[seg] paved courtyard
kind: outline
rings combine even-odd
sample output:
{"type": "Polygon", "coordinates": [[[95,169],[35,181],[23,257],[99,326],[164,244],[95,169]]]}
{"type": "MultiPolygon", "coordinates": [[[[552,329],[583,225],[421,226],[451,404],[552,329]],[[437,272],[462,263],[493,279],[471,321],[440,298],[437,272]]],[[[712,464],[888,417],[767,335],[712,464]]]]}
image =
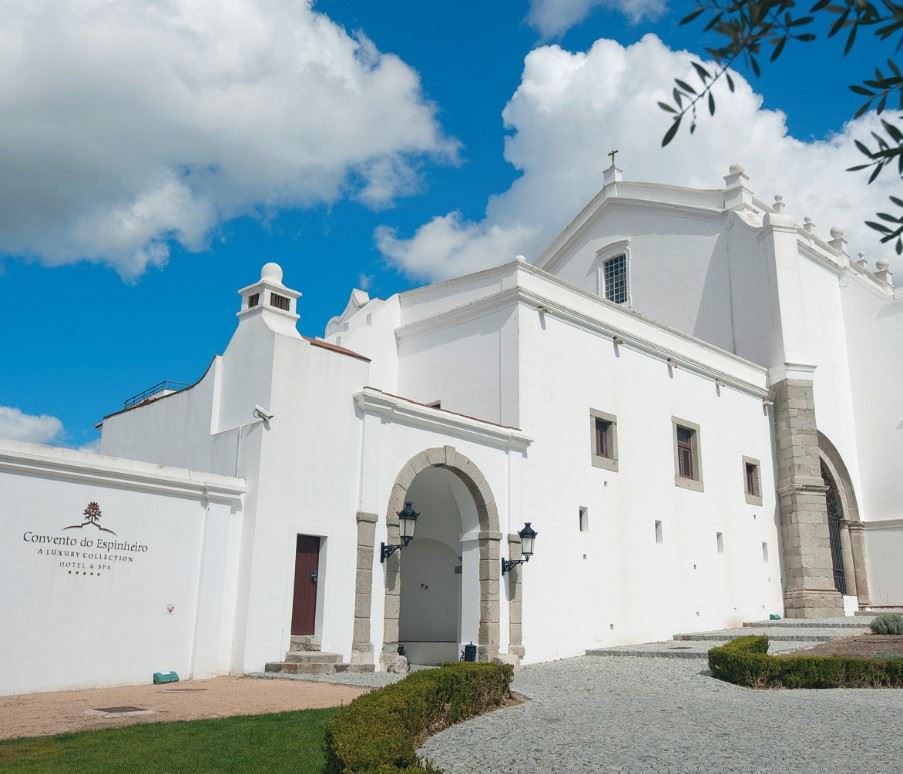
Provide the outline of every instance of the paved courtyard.
{"type": "Polygon", "coordinates": [[[589,656],[527,667],[517,675],[512,688],[530,698],[528,702],[457,725],[428,740],[421,753],[449,774],[512,773],[695,771],[730,772],[899,772],[903,767],[903,689],[784,690],[754,691],[708,678],[705,660],[676,658],[596,657],[589,656]]]}

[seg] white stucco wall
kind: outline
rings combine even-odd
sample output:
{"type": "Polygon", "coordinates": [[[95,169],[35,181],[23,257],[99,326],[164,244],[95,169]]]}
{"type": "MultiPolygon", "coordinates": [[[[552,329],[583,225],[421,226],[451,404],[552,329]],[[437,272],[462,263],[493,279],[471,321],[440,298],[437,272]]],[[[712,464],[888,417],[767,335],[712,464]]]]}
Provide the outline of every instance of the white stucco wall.
{"type": "MultiPolygon", "coordinates": [[[[782,612],[781,587],[770,424],[760,396],[728,387],[716,388],[715,381],[680,368],[670,370],[663,357],[653,357],[626,344],[615,347],[609,337],[522,306],[520,314],[522,425],[536,440],[529,450],[524,479],[524,517],[539,530],[534,557],[524,571],[524,637],[528,661],[574,656],[588,647],[670,638],[676,632],[718,628],[782,612]],[[674,486],[672,415],[700,425],[704,492],[691,491],[674,486]],[[619,471],[613,472],[591,466],[589,412],[591,408],[617,415],[619,471]],[[742,475],[743,455],[762,460],[763,506],[749,506],[745,500],[742,475]],[[579,532],[578,509],[589,508],[589,532],[579,532]],[[656,544],[654,523],[662,521],[664,543],[656,544]],[[716,552],[716,532],[723,533],[724,554],[716,552]],[[769,543],[769,561],[762,561],[762,542],[769,543]],[[546,625],[553,614],[555,627],[546,625]]],[[[600,313],[615,322],[626,314],[597,302],[600,313]]],[[[764,393],[765,372],[746,365],[764,393]]]]}
{"type": "Polygon", "coordinates": [[[0,547],[0,610],[6,635],[0,641],[0,694],[150,682],[155,671],[176,671],[183,678],[212,676],[229,672],[236,585],[237,546],[241,527],[242,480],[37,445],[0,441],[0,489],[4,494],[0,547]],[[95,527],[82,515],[89,502],[97,502],[102,513],[95,527]]]}

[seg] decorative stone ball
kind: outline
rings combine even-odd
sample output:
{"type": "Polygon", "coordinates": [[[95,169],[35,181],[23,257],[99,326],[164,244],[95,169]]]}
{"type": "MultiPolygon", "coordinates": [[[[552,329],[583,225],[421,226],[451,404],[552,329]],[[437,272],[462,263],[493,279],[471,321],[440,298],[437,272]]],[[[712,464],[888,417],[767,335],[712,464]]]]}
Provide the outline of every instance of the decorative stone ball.
{"type": "Polygon", "coordinates": [[[884,271],[888,270],[890,266],[890,262],[887,257],[883,257],[876,261],[876,266],[879,271],[884,271]]]}
{"type": "Polygon", "coordinates": [[[729,170],[729,174],[746,174],[746,169],[742,163],[736,162],[730,165],[729,170]]]}
{"type": "Polygon", "coordinates": [[[845,232],[843,228],[838,226],[833,226],[830,230],[831,237],[835,240],[840,239],[844,237],[845,232]]]}
{"type": "Polygon", "coordinates": [[[520,255],[515,256],[515,261],[521,263],[525,263],[526,259],[524,255],[520,255]]]}
{"type": "Polygon", "coordinates": [[[273,262],[269,262],[262,267],[261,274],[261,280],[265,280],[276,283],[281,284],[283,277],[283,271],[280,265],[273,262]]]}

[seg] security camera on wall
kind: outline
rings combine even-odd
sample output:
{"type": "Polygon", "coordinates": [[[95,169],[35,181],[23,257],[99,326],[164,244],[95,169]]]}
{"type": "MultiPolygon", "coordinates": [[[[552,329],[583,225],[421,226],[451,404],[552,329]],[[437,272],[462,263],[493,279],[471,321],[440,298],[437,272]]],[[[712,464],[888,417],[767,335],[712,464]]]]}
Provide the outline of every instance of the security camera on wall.
{"type": "Polygon", "coordinates": [[[269,422],[274,416],[274,414],[270,413],[258,404],[259,405],[255,405],[253,412],[254,416],[264,421],[265,422],[269,422]]]}

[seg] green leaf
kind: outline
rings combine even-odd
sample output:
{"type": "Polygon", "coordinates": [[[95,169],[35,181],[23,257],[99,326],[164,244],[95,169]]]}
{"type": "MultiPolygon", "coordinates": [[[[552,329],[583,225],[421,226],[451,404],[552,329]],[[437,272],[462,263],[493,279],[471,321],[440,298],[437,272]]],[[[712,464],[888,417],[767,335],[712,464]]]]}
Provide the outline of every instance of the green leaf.
{"type": "Polygon", "coordinates": [[[677,113],[677,110],[670,105],[666,103],[660,101],[656,104],[663,110],[672,113],[677,113]]]}
{"type": "Polygon", "coordinates": [[[708,107],[710,115],[714,117],[715,111],[715,101],[711,90],[708,95],[708,107]]]}
{"type": "Polygon", "coordinates": [[[871,101],[868,101],[859,108],[853,118],[858,118],[865,114],[869,110],[871,106],[871,101]]]}
{"type": "Polygon", "coordinates": [[[873,229],[882,233],[891,233],[891,229],[890,229],[882,224],[876,223],[872,221],[865,221],[865,225],[873,229]]]}
{"type": "Polygon", "coordinates": [[[901,199],[895,196],[892,195],[888,197],[893,203],[900,207],[903,207],[903,199],[901,199]]]}
{"type": "Polygon", "coordinates": [[[849,34],[843,51],[844,55],[848,54],[855,42],[857,30],[857,26],[853,26],[849,34]]]}
{"type": "Polygon", "coordinates": [[[697,18],[704,12],[705,8],[704,7],[700,7],[695,10],[689,14],[684,17],[679,23],[679,25],[683,25],[688,24],[693,21],[697,18]]]}
{"type": "Polygon", "coordinates": [[[880,120],[885,129],[891,137],[893,139],[899,144],[903,141],[903,133],[893,124],[884,119],[880,120]]]}
{"type": "Polygon", "coordinates": [[[673,120],[672,126],[668,130],[662,139],[661,146],[664,147],[668,145],[672,141],[678,130],[681,122],[681,117],[678,117],[673,120]]]}
{"type": "Polygon", "coordinates": [[[756,77],[760,77],[761,71],[757,60],[754,56],[750,55],[749,59],[750,61],[750,65],[756,77]]]}
{"type": "Polygon", "coordinates": [[[872,164],[861,164],[850,167],[846,168],[845,172],[846,171],[858,171],[869,168],[872,164]]]}
{"type": "Polygon", "coordinates": [[[675,79],[675,83],[684,91],[690,94],[697,95],[695,89],[686,82],[679,79],[675,79]]]}
{"type": "Polygon", "coordinates": [[[873,158],[873,154],[865,144],[858,140],[854,140],[855,145],[860,151],[862,153],[870,158],[873,158]]]}
{"type": "Polygon", "coordinates": [[[851,92],[864,96],[870,97],[875,96],[873,92],[861,86],[855,84],[848,87],[851,92]]]}
{"type": "Polygon", "coordinates": [[[729,73],[725,72],[726,81],[730,91],[733,93],[735,91],[735,87],[734,82],[729,73]]]}
{"type": "Polygon", "coordinates": [[[868,180],[867,183],[870,184],[876,179],[881,172],[882,167],[879,163],[875,168],[868,180]]]}
{"type": "Polygon", "coordinates": [[[711,76],[707,69],[697,62],[693,61],[691,63],[704,85],[711,76]]]}
{"type": "Polygon", "coordinates": [[[876,214],[880,219],[894,223],[898,222],[897,218],[887,213],[880,212],[876,214]]]}

